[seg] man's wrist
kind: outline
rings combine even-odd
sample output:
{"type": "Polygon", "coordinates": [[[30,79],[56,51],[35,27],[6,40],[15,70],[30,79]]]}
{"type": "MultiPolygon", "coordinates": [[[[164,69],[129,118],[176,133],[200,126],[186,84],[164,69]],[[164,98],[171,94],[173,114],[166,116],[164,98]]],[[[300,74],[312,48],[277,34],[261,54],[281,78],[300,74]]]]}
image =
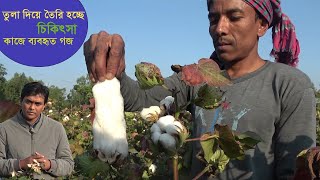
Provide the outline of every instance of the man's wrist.
{"type": "Polygon", "coordinates": [[[23,171],[21,164],[20,160],[21,161],[23,161],[18,159],[16,160],[15,160],[13,164],[14,168],[14,169],[16,172],[19,171],[23,171]]]}
{"type": "Polygon", "coordinates": [[[51,167],[51,160],[48,159],[48,164],[49,162],[48,169],[45,171],[49,171],[51,167]]]}

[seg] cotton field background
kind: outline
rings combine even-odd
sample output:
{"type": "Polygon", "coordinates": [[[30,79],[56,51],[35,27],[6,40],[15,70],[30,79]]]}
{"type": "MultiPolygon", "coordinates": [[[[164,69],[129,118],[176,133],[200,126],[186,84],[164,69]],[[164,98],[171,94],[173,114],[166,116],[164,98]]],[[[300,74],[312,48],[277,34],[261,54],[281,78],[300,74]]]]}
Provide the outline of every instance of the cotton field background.
{"type": "MultiPolygon", "coordinates": [[[[140,116],[140,112],[125,112],[125,117],[127,128],[127,138],[129,146],[129,155],[124,163],[118,164],[110,165],[98,160],[93,149],[92,120],[92,111],[93,106],[92,97],[92,85],[86,75],[78,78],[77,82],[68,93],[66,89],[57,87],[52,85],[48,86],[50,90],[50,97],[45,110],[44,114],[60,122],[64,125],[69,141],[72,154],[75,160],[75,169],[72,175],[67,177],[62,177],[59,179],[151,179],[155,178],[172,179],[173,174],[171,157],[162,151],[151,142],[151,137],[150,128],[153,124],[144,120],[140,116]]],[[[0,63],[0,100],[7,100],[19,104],[20,91],[25,83],[37,80],[22,74],[17,73],[10,79],[5,79],[6,71],[4,66],[0,63]]],[[[180,178],[183,179],[188,174],[191,158],[191,143],[187,143],[183,148],[179,149],[178,164],[180,178]]],[[[320,128],[319,124],[320,118],[320,90],[314,90],[317,98],[317,109],[316,113],[317,119],[317,145],[320,146],[320,128]]],[[[0,111],[11,110],[18,107],[11,104],[4,106],[0,103],[0,111]]],[[[191,132],[192,121],[188,121],[185,125],[191,132]]],[[[27,179],[30,177],[13,177],[13,179],[27,179]]],[[[1,121],[5,117],[0,117],[1,121]]],[[[42,82],[46,85],[46,81],[42,82]]]]}

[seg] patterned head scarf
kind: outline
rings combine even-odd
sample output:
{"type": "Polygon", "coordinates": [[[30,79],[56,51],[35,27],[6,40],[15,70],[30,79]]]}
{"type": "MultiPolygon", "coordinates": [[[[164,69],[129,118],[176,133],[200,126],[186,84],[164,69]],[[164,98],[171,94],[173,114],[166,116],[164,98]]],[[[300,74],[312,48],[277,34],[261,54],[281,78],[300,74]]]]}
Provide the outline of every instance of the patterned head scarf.
{"type": "Polygon", "coordinates": [[[259,14],[266,19],[270,27],[272,27],[273,48],[270,55],[274,57],[276,61],[282,63],[287,64],[291,66],[296,67],[298,63],[298,56],[300,52],[299,42],[296,37],[295,28],[291,22],[288,16],[283,13],[280,6],[280,0],[242,0],[255,9],[259,14]]]}
{"type": "MultiPolygon", "coordinates": [[[[295,28],[291,22],[288,16],[283,13],[280,6],[280,0],[242,0],[245,2],[256,10],[268,23],[270,28],[272,27],[273,48],[270,55],[274,57],[276,62],[287,64],[291,66],[296,67],[298,63],[298,56],[300,52],[299,42],[296,37],[295,28]]],[[[224,63],[217,59],[217,56],[215,52],[213,52],[210,58],[215,60],[219,64],[222,69],[224,63]]]]}

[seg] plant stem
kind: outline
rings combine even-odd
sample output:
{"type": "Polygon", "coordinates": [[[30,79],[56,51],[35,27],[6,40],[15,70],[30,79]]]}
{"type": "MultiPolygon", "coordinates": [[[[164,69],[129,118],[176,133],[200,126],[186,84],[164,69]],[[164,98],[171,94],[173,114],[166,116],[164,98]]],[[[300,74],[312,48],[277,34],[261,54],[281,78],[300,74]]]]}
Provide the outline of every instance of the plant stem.
{"type": "Polygon", "coordinates": [[[203,137],[196,138],[186,139],[185,142],[200,141],[205,141],[211,139],[217,138],[219,136],[215,135],[211,135],[213,136],[203,137]]]}
{"type": "Polygon", "coordinates": [[[173,167],[173,172],[174,180],[179,180],[178,164],[178,155],[176,154],[172,157],[173,167]]]}
{"type": "Polygon", "coordinates": [[[197,138],[194,138],[186,139],[185,142],[200,141],[201,139],[201,137],[197,138]]]}
{"type": "Polygon", "coordinates": [[[193,180],[197,180],[198,179],[209,170],[211,166],[206,166],[197,176],[192,179],[193,180]]]}

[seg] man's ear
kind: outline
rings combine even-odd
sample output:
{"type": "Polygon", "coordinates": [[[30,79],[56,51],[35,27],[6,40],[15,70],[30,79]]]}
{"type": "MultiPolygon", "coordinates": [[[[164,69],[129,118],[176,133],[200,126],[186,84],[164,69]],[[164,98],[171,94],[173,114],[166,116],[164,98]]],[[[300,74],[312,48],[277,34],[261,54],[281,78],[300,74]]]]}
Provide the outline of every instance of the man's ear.
{"type": "Polygon", "coordinates": [[[257,21],[259,21],[259,25],[258,32],[257,33],[258,37],[262,37],[267,31],[269,27],[268,22],[264,20],[260,19],[257,21]]]}

